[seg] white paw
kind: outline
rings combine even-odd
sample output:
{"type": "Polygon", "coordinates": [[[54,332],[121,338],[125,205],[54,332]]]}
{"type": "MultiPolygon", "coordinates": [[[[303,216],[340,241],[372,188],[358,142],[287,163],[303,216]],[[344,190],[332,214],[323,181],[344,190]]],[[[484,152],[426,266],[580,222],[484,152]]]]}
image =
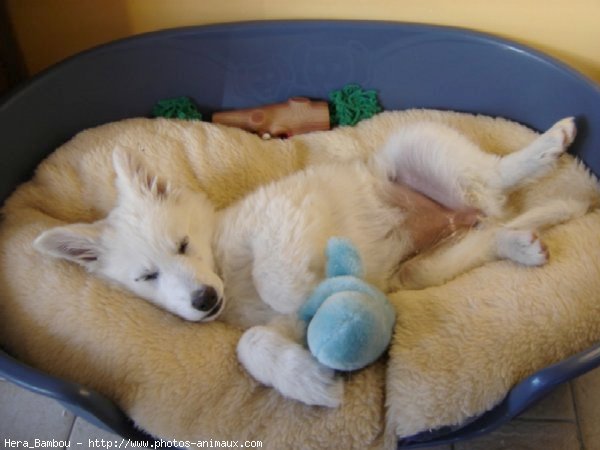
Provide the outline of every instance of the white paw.
{"type": "Polygon", "coordinates": [[[574,140],[576,133],[576,128],[574,118],[571,117],[563,119],[555,124],[541,136],[538,157],[542,162],[553,163],[567,148],[574,140]]]}
{"type": "Polygon", "coordinates": [[[333,370],[321,365],[306,348],[284,334],[276,328],[267,326],[257,326],[249,329],[243,334],[238,344],[237,352],[239,360],[254,378],[265,385],[273,387],[286,397],[299,401],[306,404],[330,407],[336,407],[341,404],[344,390],[342,381],[336,377],[333,370]]]}
{"type": "Polygon", "coordinates": [[[305,349],[300,347],[287,349],[281,360],[286,376],[278,379],[275,387],[284,395],[310,405],[330,407],[338,407],[342,401],[344,388],[342,380],[337,378],[334,371],[322,365],[305,349]]]}
{"type": "Polygon", "coordinates": [[[574,141],[576,134],[576,129],[575,120],[572,116],[561,120],[551,127],[551,129],[547,131],[555,134],[561,137],[563,147],[567,147],[574,141]]]}
{"type": "Polygon", "coordinates": [[[503,230],[499,232],[497,245],[498,257],[511,260],[527,266],[541,266],[548,262],[549,253],[547,248],[535,233],[531,231],[509,230],[503,230]]]}

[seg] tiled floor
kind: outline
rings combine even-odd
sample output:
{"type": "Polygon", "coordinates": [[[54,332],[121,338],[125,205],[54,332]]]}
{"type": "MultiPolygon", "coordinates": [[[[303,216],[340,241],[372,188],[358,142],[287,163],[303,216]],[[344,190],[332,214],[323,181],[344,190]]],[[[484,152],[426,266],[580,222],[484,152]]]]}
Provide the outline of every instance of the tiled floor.
{"type": "MultiPolygon", "coordinates": [[[[600,450],[600,368],[572,382],[563,385],[533,408],[500,429],[483,437],[449,446],[437,446],[434,450],[498,450],[502,449],[519,450],[600,450]]],[[[46,442],[70,441],[71,447],[76,449],[99,448],[96,444],[102,440],[114,442],[120,441],[119,437],[95,427],[68,412],[57,402],[21,389],[5,381],[0,381],[0,448],[8,448],[17,441],[28,441],[30,448],[36,443],[35,439],[46,442]]],[[[26,447],[21,443],[18,448],[26,447]]]]}

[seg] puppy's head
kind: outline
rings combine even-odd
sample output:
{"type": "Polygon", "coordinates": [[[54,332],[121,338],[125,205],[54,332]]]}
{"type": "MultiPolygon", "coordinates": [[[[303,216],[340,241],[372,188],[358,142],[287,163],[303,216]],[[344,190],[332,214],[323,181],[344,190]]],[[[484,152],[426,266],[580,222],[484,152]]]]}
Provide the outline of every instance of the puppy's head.
{"type": "Polygon", "coordinates": [[[139,296],[187,320],[194,321],[209,321],[217,317],[224,308],[223,282],[216,273],[211,245],[215,224],[215,209],[204,194],[182,187],[175,187],[149,172],[145,166],[127,150],[117,149],[113,155],[113,162],[117,176],[118,202],[107,218],[91,224],[79,223],[51,229],[41,234],[34,242],[34,247],[43,254],[73,262],[82,266],[90,272],[117,283],[139,296]]]}

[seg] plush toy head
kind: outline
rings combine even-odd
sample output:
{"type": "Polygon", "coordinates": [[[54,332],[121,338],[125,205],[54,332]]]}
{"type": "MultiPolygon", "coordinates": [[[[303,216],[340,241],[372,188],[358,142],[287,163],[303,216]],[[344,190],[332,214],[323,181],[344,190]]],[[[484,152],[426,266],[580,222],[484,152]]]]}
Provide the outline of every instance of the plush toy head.
{"type": "Polygon", "coordinates": [[[308,323],[307,332],[307,341],[310,351],[323,365],[338,370],[348,371],[360,369],[375,361],[386,349],[391,339],[395,317],[395,311],[384,294],[360,278],[363,274],[362,264],[359,253],[349,240],[341,238],[330,238],[326,249],[327,260],[326,278],[316,289],[299,312],[300,318],[308,323]]]}

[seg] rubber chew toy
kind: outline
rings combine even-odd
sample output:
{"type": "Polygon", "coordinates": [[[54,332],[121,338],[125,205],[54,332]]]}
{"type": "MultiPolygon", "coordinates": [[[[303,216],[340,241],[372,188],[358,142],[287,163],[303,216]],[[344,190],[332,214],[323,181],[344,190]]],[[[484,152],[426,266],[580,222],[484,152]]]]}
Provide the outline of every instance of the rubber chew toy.
{"type": "Polygon", "coordinates": [[[395,318],[395,311],[384,294],[361,279],[363,275],[362,261],[358,252],[349,240],[341,238],[331,238],[328,242],[326,252],[327,256],[326,279],[318,286],[299,312],[300,319],[308,323],[307,332],[307,342],[309,349],[319,362],[326,366],[337,370],[350,371],[362,368],[377,360],[387,348],[391,339],[395,318]]]}
{"type": "Polygon", "coordinates": [[[240,128],[260,135],[264,137],[286,137],[316,131],[330,130],[329,106],[326,101],[313,101],[303,97],[294,97],[283,103],[267,105],[261,107],[213,113],[212,122],[240,128]]]}

